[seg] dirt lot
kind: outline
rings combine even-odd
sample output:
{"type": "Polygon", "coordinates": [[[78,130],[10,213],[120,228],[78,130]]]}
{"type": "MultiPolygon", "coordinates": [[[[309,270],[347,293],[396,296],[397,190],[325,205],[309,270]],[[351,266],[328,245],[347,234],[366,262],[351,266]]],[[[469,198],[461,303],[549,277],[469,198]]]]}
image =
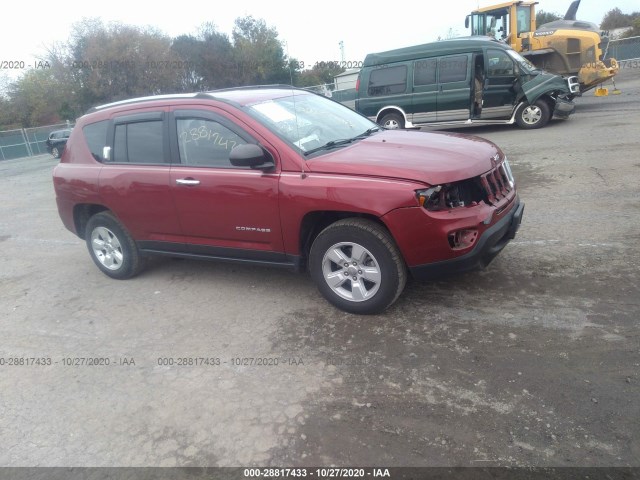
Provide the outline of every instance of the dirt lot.
{"type": "Polygon", "coordinates": [[[478,466],[640,466],[640,272],[640,71],[628,69],[620,74],[621,95],[597,98],[590,94],[577,100],[577,111],[571,118],[531,132],[511,127],[466,129],[498,143],[509,156],[526,207],[521,232],[487,270],[431,283],[411,283],[397,304],[381,316],[358,317],[335,310],[319,296],[309,277],[275,270],[213,263],[155,259],[141,276],[128,281],[112,281],[95,268],[82,241],[64,229],[57,213],[50,173],[56,161],[47,156],[0,162],[0,363],[0,466],[235,466],[239,465],[478,466]],[[236,358],[278,359],[278,365],[248,366],[236,358]],[[42,358],[41,365],[9,365],[10,358],[42,358]],[[183,357],[213,359],[209,364],[178,366],[183,357]],[[88,357],[110,365],[67,365],[86,362],[88,357]]]}

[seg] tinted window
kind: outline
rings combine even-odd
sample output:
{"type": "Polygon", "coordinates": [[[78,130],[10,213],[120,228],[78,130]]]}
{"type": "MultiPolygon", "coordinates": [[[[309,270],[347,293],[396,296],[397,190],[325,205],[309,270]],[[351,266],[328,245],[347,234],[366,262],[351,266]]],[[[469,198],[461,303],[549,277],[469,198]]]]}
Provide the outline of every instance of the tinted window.
{"type": "Polygon", "coordinates": [[[446,83],[460,81],[465,81],[467,78],[467,71],[468,57],[465,55],[456,56],[444,57],[440,59],[439,72],[439,83],[446,83]]]}
{"type": "Polygon", "coordinates": [[[113,158],[115,162],[124,163],[164,163],[162,125],[162,121],[148,121],[116,125],[114,145],[114,153],[113,158]]]}
{"type": "Polygon", "coordinates": [[[490,76],[515,75],[514,68],[514,63],[509,55],[504,50],[488,50],[487,54],[488,58],[487,74],[490,76]]]}
{"type": "Polygon", "coordinates": [[[177,129],[180,158],[181,163],[186,165],[215,167],[222,168],[239,168],[232,165],[229,160],[229,154],[235,146],[246,143],[243,139],[226,127],[215,121],[200,119],[177,119],[177,129]]]}
{"type": "Polygon", "coordinates": [[[406,92],[407,74],[407,66],[395,66],[397,67],[381,68],[372,71],[370,75],[368,90],[368,95],[373,96],[395,94],[406,92]]]}
{"type": "Polygon", "coordinates": [[[108,122],[107,120],[87,125],[82,130],[89,149],[93,157],[98,161],[102,161],[102,156],[103,148],[106,144],[106,139],[108,126],[108,122]]]}
{"type": "Polygon", "coordinates": [[[436,83],[436,75],[437,59],[426,59],[422,60],[418,60],[414,62],[414,85],[427,85],[436,83]]]}

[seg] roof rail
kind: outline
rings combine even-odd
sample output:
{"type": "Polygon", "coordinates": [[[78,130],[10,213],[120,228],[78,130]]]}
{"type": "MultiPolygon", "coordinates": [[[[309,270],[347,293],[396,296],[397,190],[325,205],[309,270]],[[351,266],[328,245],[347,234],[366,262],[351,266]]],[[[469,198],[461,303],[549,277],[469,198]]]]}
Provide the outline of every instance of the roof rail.
{"type": "Polygon", "coordinates": [[[112,102],[92,107],[84,113],[87,114],[108,108],[116,106],[152,101],[190,98],[203,99],[215,99],[214,93],[238,90],[263,89],[288,89],[303,90],[294,86],[283,84],[270,84],[268,85],[260,85],[233,87],[202,92],[179,94],[168,94],[139,97],[112,102]]]}
{"type": "Polygon", "coordinates": [[[95,112],[96,111],[116,106],[145,102],[149,101],[177,99],[184,98],[194,98],[198,95],[195,93],[190,93],[186,94],[169,94],[140,97],[132,98],[100,105],[90,108],[86,113],[86,114],[95,112]]]}
{"type": "Polygon", "coordinates": [[[237,90],[265,89],[291,89],[302,90],[299,88],[291,85],[283,84],[269,84],[265,85],[250,85],[246,86],[232,87],[221,89],[212,90],[204,93],[210,93],[230,91],[237,90]]]}

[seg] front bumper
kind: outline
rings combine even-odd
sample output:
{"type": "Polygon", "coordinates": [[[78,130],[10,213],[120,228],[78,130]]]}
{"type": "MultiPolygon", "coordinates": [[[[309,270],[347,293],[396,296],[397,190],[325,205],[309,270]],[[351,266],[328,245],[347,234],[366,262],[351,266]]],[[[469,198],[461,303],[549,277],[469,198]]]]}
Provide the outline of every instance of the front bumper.
{"type": "Polygon", "coordinates": [[[446,275],[458,273],[485,267],[490,263],[515,235],[521,223],[525,204],[517,199],[515,205],[507,215],[494,225],[486,230],[478,240],[473,250],[462,256],[449,260],[416,266],[408,268],[415,280],[427,280],[441,277],[446,275]]]}
{"type": "Polygon", "coordinates": [[[565,99],[559,97],[556,101],[555,107],[553,112],[554,116],[562,118],[566,118],[575,111],[575,104],[572,102],[565,99]]]}

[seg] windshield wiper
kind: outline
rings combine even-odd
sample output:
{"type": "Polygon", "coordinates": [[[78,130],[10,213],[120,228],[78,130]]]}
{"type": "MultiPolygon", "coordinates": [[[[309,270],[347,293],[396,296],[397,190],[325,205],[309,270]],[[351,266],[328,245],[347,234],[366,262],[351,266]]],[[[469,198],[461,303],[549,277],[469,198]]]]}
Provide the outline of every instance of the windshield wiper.
{"type": "Polygon", "coordinates": [[[356,136],[355,138],[359,138],[369,136],[374,132],[382,130],[381,129],[381,127],[377,126],[373,126],[375,127],[370,128],[364,132],[356,136]]]}
{"type": "Polygon", "coordinates": [[[349,139],[338,140],[330,141],[323,145],[305,152],[304,154],[305,156],[321,150],[328,149],[343,145],[354,141],[359,139],[370,135],[374,132],[381,130],[381,127],[377,126],[368,129],[362,133],[356,136],[349,139]]]}
{"type": "Polygon", "coordinates": [[[330,141],[323,145],[304,152],[305,157],[306,156],[321,150],[329,149],[353,142],[356,138],[355,136],[354,138],[330,141]]]}

